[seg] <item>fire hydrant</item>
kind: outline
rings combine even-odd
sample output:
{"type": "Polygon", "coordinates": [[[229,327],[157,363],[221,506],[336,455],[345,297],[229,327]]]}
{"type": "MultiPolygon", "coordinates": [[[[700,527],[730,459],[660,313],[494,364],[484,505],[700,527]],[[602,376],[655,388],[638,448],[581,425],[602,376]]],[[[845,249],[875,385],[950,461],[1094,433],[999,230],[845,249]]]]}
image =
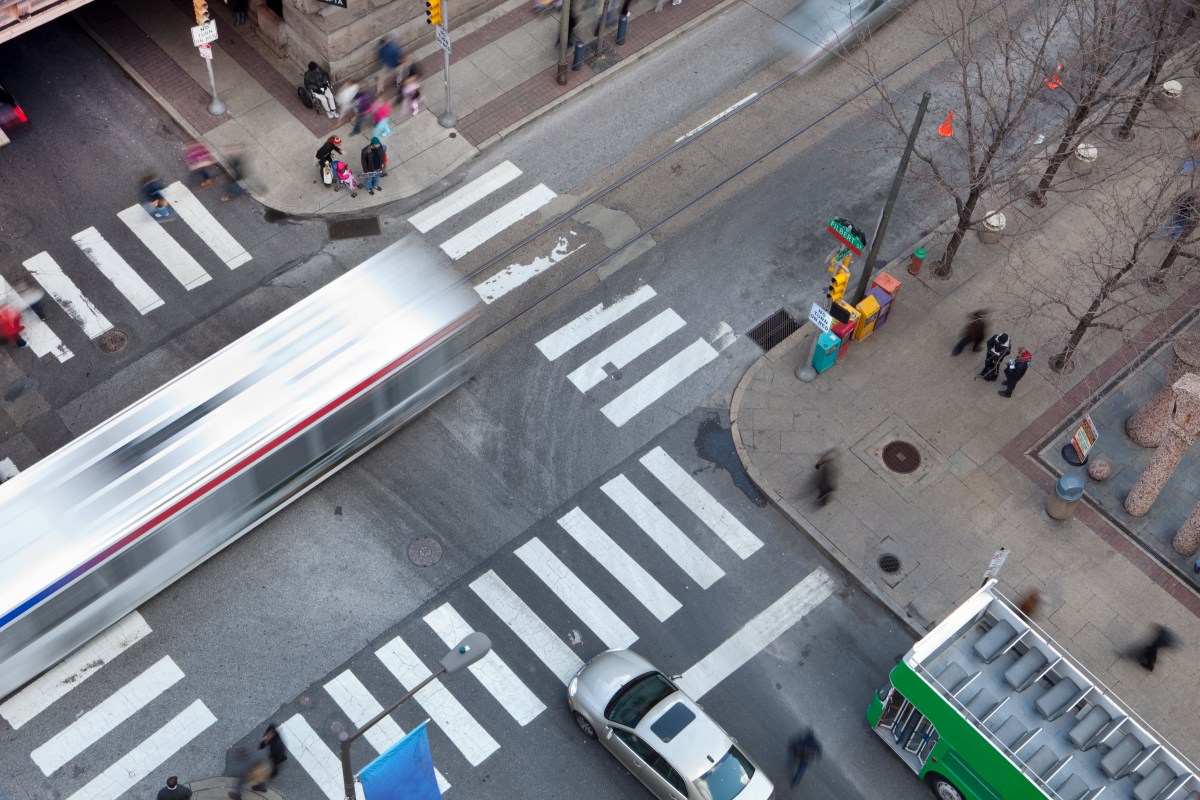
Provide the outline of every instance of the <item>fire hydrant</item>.
{"type": "Polygon", "coordinates": [[[908,272],[913,275],[919,275],[923,262],[927,255],[925,248],[916,248],[911,257],[911,262],[907,269],[908,272]]]}

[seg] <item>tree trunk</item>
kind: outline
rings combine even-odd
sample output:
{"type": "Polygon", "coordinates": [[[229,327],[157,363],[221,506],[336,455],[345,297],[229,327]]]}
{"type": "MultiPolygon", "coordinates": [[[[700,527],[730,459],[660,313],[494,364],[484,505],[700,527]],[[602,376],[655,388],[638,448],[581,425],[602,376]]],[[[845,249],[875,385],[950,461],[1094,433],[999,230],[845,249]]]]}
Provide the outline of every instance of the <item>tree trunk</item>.
{"type": "Polygon", "coordinates": [[[1060,373],[1067,370],[1079,345],[1087,331],[1095,320],[1108,297],[1126,275],[1137,266],[1136,260],[1130,258],[1121,269],[1104,281],[1085,314],[1079,318],[1066,344],[1061,351],[1050,360],[1051,369],[1060,373]]]}
{"type": "Polygon", "coordinates": [[[1175,242],[1157,269],[1150,277],[1146,278],[1144,284],[1150,292],[1157,294],[1165,290],[1167,276],[1174,264],[1180,252],[1180,246],[1178,242],[1175,242]]]}
{"type": "Polygon", "coordinates": [[[974,187],[971,191],[958,215],[958,223],[941,257],[935,266],[933,273],[936,278],[947,279],[953,275],[953,260],[970,227],[974,211],[982,194],[982,187],[974,187]]]}
{"type": "Polygon", "coordinates": [[[1133,138],[1133,130],[1137,119],[1153,87],[1156,83],[1161,67],[1157,58],[1153,62],[1145,82],[1138,92],[1127,116],[1120,128],[1117,135],[1118,139],[1122,141],[1127,141],[1133,138]]]}
{"type": "Polygon", "coordinates": [[[1042,207],[1046,204],[1045,196],[1050,187],[1057,172],[1071,151],[1071,147],[1075,136],[1090,111],[1090,105],[1096,93],[1090,92],[1088,101],[1078,103],[1068,122],[1060,141],[1038,186],[1030,195],[1029,200],[1036,207],[1042,207]]]}

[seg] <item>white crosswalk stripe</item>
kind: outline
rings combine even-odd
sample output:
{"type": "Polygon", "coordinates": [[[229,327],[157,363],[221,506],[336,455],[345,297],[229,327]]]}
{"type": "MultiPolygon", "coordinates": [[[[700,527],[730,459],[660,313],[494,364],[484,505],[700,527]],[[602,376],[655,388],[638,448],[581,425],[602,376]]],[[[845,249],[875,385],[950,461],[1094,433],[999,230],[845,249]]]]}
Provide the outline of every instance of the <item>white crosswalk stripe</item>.
{"type": "Polygon", "coordinates": [[[543,184],[539,184],[514,200],[498,209],[441,244],[440,248],[456,261],[503,231],[536,211],[556,197],[555,193],[543,184]]]}
{"type": "Polygon", "coordinates": [[[162,193],[164,197],[181,218],[211,249],[231,270],[251,260],[251,256],[217,220],[199,200],[181,182],[174,182],[163,189],[162,193]]]}
{"type": "Polygon", "coordinates": [[[583,665],[582,661],[536,614],[521,598],[497,576],[494,571],[489,570],[471,583],[470,587],[517,636],[565,685],[583,665]]]}
{"type": "Polygon", "coordinates": [[[554,361],[593,335],[624,316],[639,306],[656,296],[655,290],[645,284],[633,293],[608,306],[599,304],[535,344],[548,360],[554,361]]]}
{"type": "Polygon", "coordinates": [[[582,392],[586,392],[600,383],[607,377],[604,366],[611,363],[618,369],[625,367],[636,358],[663,340],[672,333],[684,327],[686,323],[673,309],[666,309],[589,360],[568,375],[568,379],[582,392]]]}
{"type": "MultiPolygon", "coordinates": [[[[531,262],[523,264],[512,264],[474,287],[485,304],[490,304],[552,267],[561,262],[569,256],[585,247],[586,243],[570,248],[571,241],[566,237],[559,237],[554,247],[548,255],[535,257],[531,262]]],[[[577,235],[572,230],[569,235],[572,239],[577,235]]]]}
{"type": "Polygon", "coordinates": [[[211,280],[211,276],[202,267],[167,231],[160,222],[156,221],[141,205],[128,207],[117,214],[118,217],[129,229],[178,281],[186,289],[191,290],[211,280]]]}
{"type": "Polygon", "coordinates": [[[50,296],[82,327],[85,334],[89,339],[94,339],[113,328],[112,324],[78,288],[49,254],[42,252],[24,261],[24,266],[50,296]]]}
{"type": "Polygon", "coordinates": [[[623,425],[692,374],[717,357],[718,353],[709,343],[699,338],[691,345],[673,356],[601,409],[602,413],[619,427],[623,425]]]}
{"type": "Polygon", "coordinates": [[[408,221],[421,233],[425,233],[506,185],[521,175],[521,171],[509,161],[504,161],[483,175],[410,217],[408,221]]]}
{"type": "Polygon", "coordinates": [[[150,311],[163,305],[163,301],[112,246],[103,237],[95,227],[90,227],[72,236],[72,239],[79,248],[130,302],[143,315],[150,311]]]}
{"type": "MultiPolygon", "coordinates": [[[[279,724],[278,729],[286,748],[315,783],[328,800],[344,800],[344,794],[340,759],[319,737],[302,715],[296,714],[279,724]]],[[[360,783],[354,782],[357,800],[365,800],[360,783]]]]}

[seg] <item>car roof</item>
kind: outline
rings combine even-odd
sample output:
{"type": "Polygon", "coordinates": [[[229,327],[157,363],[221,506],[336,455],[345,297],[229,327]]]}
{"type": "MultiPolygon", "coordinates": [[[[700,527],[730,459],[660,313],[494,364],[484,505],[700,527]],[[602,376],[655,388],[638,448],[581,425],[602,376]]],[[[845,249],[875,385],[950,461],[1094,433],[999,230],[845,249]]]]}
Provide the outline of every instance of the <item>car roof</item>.
{"type": "Polygon", "coordinates": [[[693,781],[711,769],[729,750],[732,740],[697,704],[681,691],[677,691],[663,700],[644,716],[635,730],[638,736],[647,742],[666,758],[685,779],[693,781]],[[696,717],[666,741],[655,732],[654,725],[665,715],[680,704],[696,717]]]}

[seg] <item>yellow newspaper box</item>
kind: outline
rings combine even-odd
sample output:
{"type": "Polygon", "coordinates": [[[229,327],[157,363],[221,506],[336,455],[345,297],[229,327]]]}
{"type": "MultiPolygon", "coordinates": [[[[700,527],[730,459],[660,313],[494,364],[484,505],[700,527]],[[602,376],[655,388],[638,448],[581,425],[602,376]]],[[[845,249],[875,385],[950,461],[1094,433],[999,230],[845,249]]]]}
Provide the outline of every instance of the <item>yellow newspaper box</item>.
{"type": "Polygon", "coordinates": [[[853,334],[856,341],[860,341],[869,336],[873,331],[880,309],[878,301],[872,296],[868,295],[855,306],[860,318],[853,334]]]}

